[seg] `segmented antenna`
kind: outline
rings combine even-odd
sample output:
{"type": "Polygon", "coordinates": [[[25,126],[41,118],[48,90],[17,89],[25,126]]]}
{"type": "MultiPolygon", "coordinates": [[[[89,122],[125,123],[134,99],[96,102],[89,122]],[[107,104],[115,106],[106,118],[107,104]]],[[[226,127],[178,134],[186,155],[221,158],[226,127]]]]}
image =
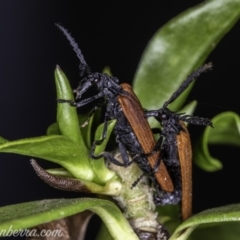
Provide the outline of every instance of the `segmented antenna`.
{"type": "Polygon", "coordinates": [[[73,49],[77,55],[77,56],[80,61],[79,70],[80,68],[80,76],[83,76],[85,72],[89,75],[91,73],[90,68],[86,62],[82,53],[80,49],[74,39],[68,31],[67,29],[66,29],[61,25],[57,23],[54,24],[63,32],[63,33],[66,37],[70,43],[70,44],[73,48],[73,49]]]}
{"type": "Polygon", "coordinates": [[[206,72],[212,69],[212,63],[210,62],[200,67],[188,76],[187,78],[182,84],[172,95],[169,100],[164,103],[163,108],[165,108],[178,97],[181,93],[185,91],[185,90],[198,76],[204,72],[206,72]]]}
{"type": "Polygon", "coordinates": [[[213,129],[213,125],[210,119],[200,117],[196,116],[186,115],[182,115],[184,116],[180,116],[179,119],[180,120],[184,121],[188,123],[198,125],[211,126],[213,129]]]}

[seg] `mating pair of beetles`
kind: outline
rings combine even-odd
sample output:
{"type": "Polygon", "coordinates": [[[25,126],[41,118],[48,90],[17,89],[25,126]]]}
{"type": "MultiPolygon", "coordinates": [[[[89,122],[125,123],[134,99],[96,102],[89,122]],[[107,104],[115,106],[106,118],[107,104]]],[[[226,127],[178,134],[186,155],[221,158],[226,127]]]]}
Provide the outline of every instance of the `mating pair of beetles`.
{"type": "MultiPolygon", "coordinates": [[[[189,134],[184,122],[192,124],[208,126],[213,126],[209,119],[180,114],[171,111],[166,107],[171,103],[188,87],[193,80],[197,78],[200,74],[209,70],[212,68],[212,63],[206,64],[194,71],[182,84],[164,104],[162,108],[148,111],[143,109],[137,97],[129,84],[119,84],[119,80],[115,77],[100,73],[92,73],[82,54],[77,44],[66,29],[60,25],[56,24],[58,28],[62,31],[70,43],[77,55],[80,61],[80,74],[82,78],[78,86],[74,91],[76,94],[76,103],[66,99],[58,99],[58,102],[64,103],[68,103],[78,108],[84,106],[97,99],[101,100],[101,103],[105,105],[106,109],[104,117],[104,126],[101,140],[94,141],[91,151],[91,156],[94,160],[103,157],[117,165],[127,167],[133,162],[137,163],[144,173],[148,175],[156,190],[154,200],[157,205],[176,204],[181,201],[182,208],[182,219],[185,220],[191,216],[192,209],[192,152],[189,134]],[[95,146],[100,144],[106,139],[108,121],[116,118],[116,124],[114,130],[115,137],[118,148],[124,162],[119,162],[111,153],[105,152],[97,156],[94,153],[95,146]],[[157,143],[154,138],[153,133],[147,121],[147,117],[154,117],[160,124],[162,128],[157,130],[161,135],[157,143]],[[98,91],[96,95],[83,99],[83,94],[89,90],[92,86],[96,87],[98,91]],[[134,159],[130,161],[129,154],[134,159]]],[[[132,186],[134,187],[140,179],[136,179],[132,186]]],[[[99,107],[96,104],[91,114],[99,107]]]]}

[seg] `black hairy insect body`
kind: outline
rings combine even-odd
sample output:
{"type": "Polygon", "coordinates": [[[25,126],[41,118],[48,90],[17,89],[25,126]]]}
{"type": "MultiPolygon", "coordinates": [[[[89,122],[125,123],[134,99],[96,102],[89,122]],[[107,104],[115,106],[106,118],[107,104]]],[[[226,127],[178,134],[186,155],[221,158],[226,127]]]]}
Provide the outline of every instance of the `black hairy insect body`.
{"type": "MultiPolygon", "coordinates": [[[[162,158],[165,164],[172,179],[174,186],[175,191],[179,192],[181,196],[182,204],[182,217],[184,220],[191,216],[192,200],[192,151],[191,146],[190,137],[184,122],[197,125],[210,126],[212,127],[212,123],[209,119],[193,116],[176,113],[166,107],[177,98],[190,84],[194,80],[202,73],[212,69],[212,64],[208,63],[199,68],[192,73],[182,84],[177,91],[173,93],[169,100],[164,103],[163,107],[158,110],[145,111],[145,116],[148,117],[152,116],[156,118],[159,122],[162,127],[161,136],[158,142],[155,147],[155,151],[159,148],[161,148],[162,154],[162,158]]],[[[162,198],[158,198],[160,199],[156,199],[156,204],[162,204],[162,198]]]]}
{"type": "MultiPolygon", "coordinates": [[[[128,167],[132,162],[129,160],[128,153],[145,173],[152,177],[155,174],[154,182],[157,182],[159,192],[162,197],[166,199],[165,203],[173,203],[174,199],[175,198],[167,196],[174,190],[171,179],[163,162],[159,160],[159,170],[157,172],[154,166],[158,166],[158,157],[153,160],[151,156],[147,157],[144,154],[152,151],[155,145],[154,141],[144,152],[143,147],[147,143],[140,144],[139,139],[136,135],[137,128],[134,129],[129,123],[128,118],[126,118],[126,112],[122,111],[125,107],[123,104],[124,99],[128,99],[128,102],[136,105],[140,103],[132,94],[125,90],[119,84],[119,80],[115,77],[109,76],[105,74],[97,73],[92,73],[75,41],[66,30],[62,26],[57,25],[60,29],[67,37],[74,49],[80,61],[80,70],[84,77],[80,82],[78,87],[74,91],[76,94],[76,103],[64,99],[60,99],[59,102],[67,102],[76,107],[82,107],[97,99],[101,99],[106,108],[104,119],[104,127],[101,139],[94,142],[91,151],[91,157],[94,159],[98,159],[104,157],[116,165],[128,167]],[[113,119],[117,120],[114,131],[118,148],[122,156],[123,162],[120,162],[112,156],[112,154],[105,152],[97,156],[94,155],[95,146],[101,144],[106,137],[107,131],[107,122],[113,119]],[[83,94],[89,90],[94,85],[99,92],[95,95],[86,99],[82,99],[83,94]]],[[[130,115],[141,114],[140,122],[135,124],[136,126],[143,123],[143,121],[147,123],[142,109],[140,105],[140,113],[134,110],[130,111],[130,115]]],[[[151,139],[153,136],[150,128],[147,124],[147,131],[151,133],[151,139]]],[[[94,110],[96,110],[98,106],[94,106],[94,110]]]]}

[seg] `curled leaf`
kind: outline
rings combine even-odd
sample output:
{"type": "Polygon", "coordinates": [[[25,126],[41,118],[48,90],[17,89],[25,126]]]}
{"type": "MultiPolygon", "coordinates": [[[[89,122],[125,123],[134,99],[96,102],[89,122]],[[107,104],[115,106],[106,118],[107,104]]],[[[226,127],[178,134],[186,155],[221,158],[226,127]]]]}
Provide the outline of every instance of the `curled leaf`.
{"type": "Polygon", "coordinates": [[[110,181],[104,186],[99,185],[92,182],[71,178],[73,177],[67,177],[54,175],[46,171],[38,165],[36,161],[33,158],[31,161],[31,165],[32,165],[35,171],[40,178],[49,185],[57,189],[63,190],[65,191],[82,192],[86,192],[102,194],[114,196],[118,196],[121,191],[122,186],[120,182],[118,181],[110,181]]]}
{"type": "Polygon", "coordinates": [[[217,159],[213,158],[210,154],[208,148],[208,144],[214,144],[231,145],[240,146],[240,118],[236,113],[232,112],[224,112],[214,117],[212,120],[214,128],[207,127],[204,132],[200,143],[195,146],[195,152],[194,160],[197,165],[203,169],[207,171],[212,171],[221,170],[222,166],[221,162],[217,159]]]}
{"type": "MultiPolygon", "coordinates": [[[[195,215],[191,217],[187,220],[182,223],[175,231],[169,240],[184,240],[188,239],[189,236],[196,227],[202,224],[217,223],[230,222],[234,222],[239,221],[240,217],[240,204],[235,204],[222,207],[207,210],[195,215]]],[[[214,236],[209,236],[209,239],[219,239],[218,237],[219,233],[215,232],[214,236]]],[[[228,233],[230,234],[229,237],[232,233],[228,233]]],[[[238,230],[236,229],[236,231],[240,231],[238,230]]],[[[230,237],[227,239],[231,239],[230,237]]]]}

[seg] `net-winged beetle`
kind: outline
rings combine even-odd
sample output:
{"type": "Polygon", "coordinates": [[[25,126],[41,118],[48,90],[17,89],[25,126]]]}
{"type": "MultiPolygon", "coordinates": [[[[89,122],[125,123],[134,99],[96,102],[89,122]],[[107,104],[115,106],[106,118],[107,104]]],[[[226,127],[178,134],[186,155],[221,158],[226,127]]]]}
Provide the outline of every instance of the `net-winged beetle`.
{"type": "Polygon", "coordinates": [[[156,141],[155,140],[151,129],[145,117],[142,106],[134,92],[129,84],[123,83],[125,84],[121,84],[122,88],[130,95],[128,97],[122,96],[118,96],[118,102],[121,108],[121,114],[127,122],[123,125],[118,120],[117,126],[115,130],[125,147],[130,150],[130,154],[133,155],[134,159],[142,169],[149,168],[145,170],[150,176],[155,176],[155,179],[162,188],[162,189],[173,193],[174,187],[165,167],[164,163],[161,159],[160,148],[156,153],[147,155],[147,153],[152,152],[155,146],[156,141]],[[127,135],[123,134],[124,132],[122,128],[126,128],[124,127],[128,125],[128,129],[124,129],[126,133],[131,132],[134,136],[134,138],[132,137],[130,142],[127,135]]]}
{"type": "MultiPolygon", "coordinates": [[[[199,117],[181,114],[173,112],[166,107],[177,98],[190,84],[194,80],[202,73],[211,70],[213,64],[209,63],[200,67],[191,74],[188,77],[176,91],[172,95],[169,100],[164,103],[163,107],[158,110],[151,110],[145,112],[145,116],[148,117],[152,116],[156,118],[160,123],[162,127],[161,136],[157,144],[154,149],[161,148],[162,158],[172,178],[175,187],[180,188],[182,192],[182,216],[183,220],[184,220],[190,217],[192,212],[192,151],[189,133],[184,122],[197,125],[212,126],[212,122],[208,119],[199,117]],[[179,174],[179,166],[180,168],[180,177],[179,174]]],[[[162,199],[160,198],[156,202],[161,204],[162,199]]]]}
{"type": "MultiPolygon", "coordinates": [[[[62,31],[69,41],[77,55],[80,61],[80,68],[82,76],[86,75],[81,81],[78,87],[74,91],[76,94],[76,99],[80,101],[75,103],[65,99],[59,99],[58,102],[66,102],[77,107],[81,107],[97,99],[103,99],[103,102],[106,106],[106,110],[104,118],[104,128],[101,140],[96,141],[93,145],[91,156],[95,159],[104,156],[113,163],[120,166],[127,166],[132,163],[128,157],[128,152],[134,159],[134,160],[144,172],[148,174],[153,181],[155,186],[157,186],[157,197],[162,199],[162,204],[170,204],[177,203],[180,199],[179,194],[175,191],[170,177],[163,162],[159,158],[159,149],[157,154],[150,154],[149,156],[145,156],[146,153],[152,152],[156,142],[155,141],[139,101],[131,89],[129,85],[119,85],[119,81],[116,77],[112,77],[108,75],[99,73],[92,73],[75,41],[64,27],[58,24],[55,25],[62,31]],[[107,129],[107,122],[112,119],[116,119],[117,121],[114,130],[116,137],[116,142],[123,159],[123,163],[120,162],[113,157],[112,154],[105,152],[97,156],[94,155],[94,146],[103,142],[106,137],[107,129]],[[142,127],[142,132],[146,135],[141,139],[147,139],[152,142],[139,140],[138,132],[137,134],[135,133],[141,129],[140,127],[133,129],[126,116],[126,112],[122,109],[126,108],[126,100],[127,102],[127,108],[131,108],[133,111],[127,114],[138,114],[136,120],[136,126],[142,125],[144,121],[145,131],[142,127]],[[97,87],[98,93],[95,95],[86,99],[81,100],[83,93],[93,86],[97,87]],[[147,148],[143,145],[148,143],[147,148]],[[139,108],[139,112],[135,110],[139,108]]],[[[97,106],[93,108],[96,110],[97,106]]]]}

